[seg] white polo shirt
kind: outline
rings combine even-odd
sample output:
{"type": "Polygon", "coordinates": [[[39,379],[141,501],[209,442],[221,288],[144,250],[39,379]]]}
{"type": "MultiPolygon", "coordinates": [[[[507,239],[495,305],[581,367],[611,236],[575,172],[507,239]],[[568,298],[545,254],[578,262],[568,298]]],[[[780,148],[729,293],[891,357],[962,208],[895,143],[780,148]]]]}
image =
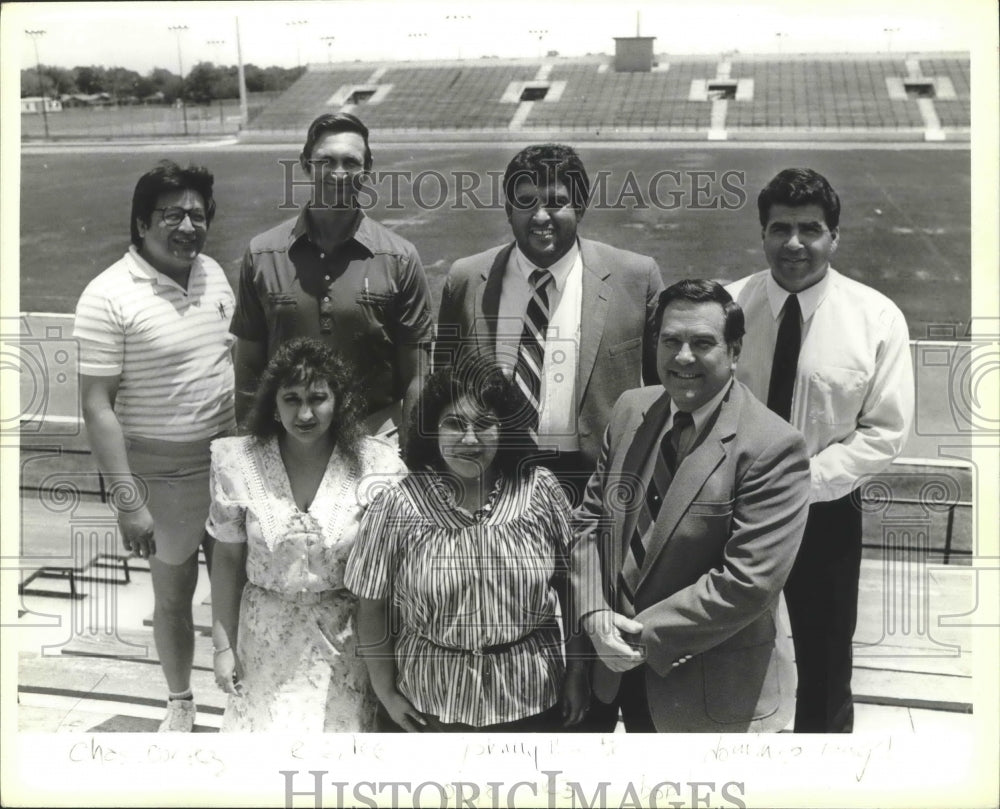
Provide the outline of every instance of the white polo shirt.
{"type": "Polygon", "coordinates": [[[234,376],[231,346],[236,338],[228,331],[236,299],[221,267],[213,259],[200,254],[192,264],[187,290],[146,262],[132,245],[123,258],[91,280],[77,304],[73,336],[80,342],[80,374],[95,376],[121,376],[114,409],[126,435],[178,442],[199,441],[234,428],[234,376]]]}

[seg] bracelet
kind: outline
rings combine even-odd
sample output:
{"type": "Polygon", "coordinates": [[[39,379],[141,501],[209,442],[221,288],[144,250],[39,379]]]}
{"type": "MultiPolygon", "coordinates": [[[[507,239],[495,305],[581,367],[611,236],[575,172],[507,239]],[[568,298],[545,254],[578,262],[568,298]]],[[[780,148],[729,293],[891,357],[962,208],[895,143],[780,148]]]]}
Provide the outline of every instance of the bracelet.
{"type": "Polygon", "coordinates": [[[219,649],[215,649],[213,653],[215,655],[217,655],[230,650],[232,646],[226,646],[225,648],[219,649]]]}

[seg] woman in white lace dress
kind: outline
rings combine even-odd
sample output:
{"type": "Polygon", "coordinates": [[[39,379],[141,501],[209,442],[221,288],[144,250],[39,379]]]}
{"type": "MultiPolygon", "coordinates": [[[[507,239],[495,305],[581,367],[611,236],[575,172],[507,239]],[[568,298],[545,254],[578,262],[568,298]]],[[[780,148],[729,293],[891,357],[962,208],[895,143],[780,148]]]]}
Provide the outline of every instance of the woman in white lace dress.
{"type": "Polygon", "coordinates": [[[347,368],[333,351],[314,340],[296,338],[279,349],[265,371],[248,424],[250,435],[212,442],[211,503],[207,529],[217,540],[212,576],[214,665],[216,681],[230,696],[222,724],[222,731],[357,732],[371,729],[373,708],[364,664],[355,652],[354,599],[343,585],[344,568],[366,505],[388,480],[406,471],[392,443],[360,435],[356,402],[347,368]]]}

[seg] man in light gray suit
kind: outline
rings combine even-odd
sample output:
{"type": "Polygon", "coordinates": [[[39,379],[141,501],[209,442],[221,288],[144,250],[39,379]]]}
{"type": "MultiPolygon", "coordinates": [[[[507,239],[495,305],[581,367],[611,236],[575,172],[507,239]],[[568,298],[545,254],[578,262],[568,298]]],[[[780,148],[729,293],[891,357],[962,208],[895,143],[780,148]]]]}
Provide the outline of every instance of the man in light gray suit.
{"type": "Polygon", "coordinates": [[[668,287],[660,298],[658,364],[661,387],[630,390],[615,405],[598,465],[574,521],[575,540],[571,551],[572,617],[591,638],[598,657],[594,662],[593,684],[598,700],[619,706],[628,732],[770,732],[782,730],[794,716],[796,678],[781,591],[796,556],[806,522],[809,497],[809,463],[803,436],[760,402],[732,375],[740,355],[744,326],[743,312],[719,283],[690,279],[668,287]]]}

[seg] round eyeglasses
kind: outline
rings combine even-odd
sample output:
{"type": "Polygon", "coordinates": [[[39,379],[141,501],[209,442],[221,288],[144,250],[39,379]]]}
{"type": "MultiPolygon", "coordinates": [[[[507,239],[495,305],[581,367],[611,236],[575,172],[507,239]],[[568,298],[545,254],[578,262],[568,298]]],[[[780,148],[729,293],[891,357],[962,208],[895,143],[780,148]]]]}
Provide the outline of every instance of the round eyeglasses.
{"type": "Polygon", "coordinates": [[[483,417],[470,421],[454,416],[447,416],[439,423],[438,428],[441,433],[455,435],[465,435],[470,427],[476,435],[481,435],[500,428],[498,420],[492,417],[483,417]]]}
{"type": "Polygon", "coordinates": [[[186,209],[179,207],[168,207],[166,208],[155,208],[152,210],[161,212],[161,221],[166,225],[172,227],[176,227],[180,226],[186,217],[190,219],[192,225],[196,227],[207,227],[207,218],[205,212],[200,209],[186,209]]]}

